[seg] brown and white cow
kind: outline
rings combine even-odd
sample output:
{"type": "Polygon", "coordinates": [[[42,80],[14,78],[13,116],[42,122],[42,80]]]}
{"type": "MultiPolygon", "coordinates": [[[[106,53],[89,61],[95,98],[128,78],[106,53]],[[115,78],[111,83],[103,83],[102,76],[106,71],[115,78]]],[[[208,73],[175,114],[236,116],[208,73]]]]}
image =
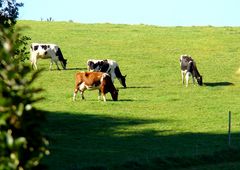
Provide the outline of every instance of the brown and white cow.
{"type": "Polygon", "coordinates": [[[57,65],[57,69],[60,70],[58,64],[58,62],[60,62],[62,66],[63,69],[66,69],[67,61],[63,56],[61,50],[58,45],[54,44],[48,44],[32,43],[30,47],[30,60],[32,67],[33,68],[37,69],[37,61],[39,58],[46,59],[50,58],[51,59],[50,66],[50,70],[52,70],[52,66],[53,62],[57,65]]]}
{"type": "Polygon", "coordinates": [[[186,79],[186,86],[188,86],[189,77],[192,76],[193,83],[195,83],[194,77],[195,78],[196,78],[199,85],[202,86],[203,82],[202,81],[202,77],[199,72],[197,68],[196,63],[191,57],[191,56],[186,55],[182,55],[181,57],[180,55],[180,62],[182,78],[182,82],[184,85],[184,76],[186,79]]]}
{"type": "Polygon", "coordinates": [[[77,72],[75,78],[75,87],[73,97],[73,101],[77,100],[76,99],[77,92],[80,91],[80,93],[83,100],[84,98],[84,91],[88,89],[97,89],[99,90],[99,94],[98,98],[100,101],[102,95],[104,101],[106,102],[106,93],[110,92],[113,100],[116,101],[118,100],[118,91],[114,86],[110,76],[106,73],[100,72],[77,72]]]}

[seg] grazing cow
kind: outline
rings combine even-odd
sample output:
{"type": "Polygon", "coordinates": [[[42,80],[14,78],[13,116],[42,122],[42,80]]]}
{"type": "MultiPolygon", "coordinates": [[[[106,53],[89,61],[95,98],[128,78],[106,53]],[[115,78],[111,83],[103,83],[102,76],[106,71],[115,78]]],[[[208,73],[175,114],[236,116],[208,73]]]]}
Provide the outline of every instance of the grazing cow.
{"type": "Polygon", "coordinates": [[[106,93],[110,92],[113,100],[116,101],[118,100],[118,91],[114,86],[110,76],[106,73],[100,72],[78,72],[77,74],[76,72],[75,83],[75,87],[73,97],[73,101],[75,101],[78,90],[80,93],[83,100],[84,98],[84,94],[83,94],[86,89],[99,89],[99,94],[98,98],[100,101],[101,95],[101,93],[104,101],[105,103],[106,101],[106,93]]]}
{"type": "Polygon", "coordinates": [[[125,88],[126,88],[126,75],[124,76],[121,74],[118,63],[116,61],[108,59],[104,60],[101,60],[89,59],[87,62],[88,71],[98,71],[108,73],[111,77],[113,83],[115,81],[113,80],[117,77],[121,85],[125,88]]]}
{"type": "Polygon", "coordinates": [[[63,69],[66,69],[67,61],[68,60],[64,59],[61,51],[59,47],[60,46],[58,46],[54,44],[46,44],[32,43],[30,49],[30,59],[32,67],[33,68],[37,69],[37,60],[40,58],[45,59],[49,58],[51,59],[50,66],[50,70],[52,70],[52,65],[54,61],[57,66],[57,69],[60,70],[58,65],[58,61],[60,61],[61,64],[63,69]]]}
{"type": "Polygon", "coordinates": [[[180,58],[180,62],[182,78],[182,82],[184,85],[184,77],[186,77],[186,86],[188,86],[189,77],[192,75],[193,83],[195,83],[194,77],[195,78],[196,78],[199,85],[202,86],[203,82],[202,84],[202,77],[198,71],[198,69],[197,69],[195,61],[189,56],[187,55],[182,55],[180,58]]]}

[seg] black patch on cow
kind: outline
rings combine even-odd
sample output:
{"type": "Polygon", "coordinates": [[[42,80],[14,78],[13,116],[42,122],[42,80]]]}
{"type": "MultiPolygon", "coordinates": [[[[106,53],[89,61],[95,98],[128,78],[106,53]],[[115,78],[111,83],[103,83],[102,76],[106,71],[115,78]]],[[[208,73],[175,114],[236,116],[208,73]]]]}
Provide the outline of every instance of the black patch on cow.
{"type": "Polygon", "coordinates": [[[181,70],[187,70],[188,68],[188,64],[191,62],[193,62],[193,59],[191,57],[187,56],[183,56],[180,58],[181,66],[181,70]]]}
{"type": "Polygon", "coordinates": [[[33,45],[33,49],[34,51],[38,50],[39,45],[35,45],[34,47],[33,45]]]}
{"type": "Polygon", "coordinates": [[[117,66],[114,70],[116,76],[120,81],[120,82],[124,87],[125,89],[126,87],[126,76],[123,76],[120,71],[119,67],[117,66]]]}
{"type": "Polygon", "coordinates": [[[56,56],[58,56],[59,61],[64,61],[64,59],[61,51],[60,48],[58,48],[56,54],[56,56]]]}
{"type": "Polygon", "coordinates": [[[109,69],[109,62],[108,64],[107,60],[102,60],[104,61],[101,61],[99,65],[100,65],[100,71],[102,72],[106,72],[107,74],[110,70],[109,69]]]}
{"type": "Polygon", "coordinates": [[[48,46],[46,45],[41,45],[42,49],[47,50],[48,46]]]}
{"type": "Polygon", "coordinates": [[[118,66],[117,66],[114,71],[117,78],[123,77],[122,76],[122,75],[118,66]]]}
{"type": "Polygon", "coordinates": [[[194,63],[191,61],[190,61],[187,67],[187,72],[193,73],[193,68],[194,70],[193,66],[194,68],[194,63]]]}
{"type": "Polygon", "coordinates": [[[47,51],[45,51],[44,53],[45,57],[47,55],[47,51]]]}
{"type": "Polygon", "coordinates": [[[60,49],[61,48],[58,48],[56,54],[56,56],[58,56],[59,61],[62,62],[63,68],[66,69],[67,62],[66,58],[65,60],[64,58],[60,49]]]}

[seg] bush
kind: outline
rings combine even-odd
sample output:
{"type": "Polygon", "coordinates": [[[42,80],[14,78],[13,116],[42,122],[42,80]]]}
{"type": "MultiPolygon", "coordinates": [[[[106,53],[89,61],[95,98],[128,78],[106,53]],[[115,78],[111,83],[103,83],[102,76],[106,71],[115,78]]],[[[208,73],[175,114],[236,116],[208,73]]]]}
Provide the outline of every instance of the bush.
{"type": "Polygon", "coordinates": [[[19,43],[20,35],[18,30],[13,31],[10,29],[5,29],[0,26],[0,99],[0,169],[8,170],[15,169],[23,170],[24,169],[47,169],[40,162],[43,157],[49,153],[47,148],[48,142],[41,132],[42,125],[45,120],[45,113],[35,108],[33,104],[42,98],[37,98],[33,95],[42,91],[42,89],[33,87],[33,83],[41,71],[32,72],[30,65],[21,62],[22,58],[25,58],[26,53],[16,53],[23,44],[19,43]]]}

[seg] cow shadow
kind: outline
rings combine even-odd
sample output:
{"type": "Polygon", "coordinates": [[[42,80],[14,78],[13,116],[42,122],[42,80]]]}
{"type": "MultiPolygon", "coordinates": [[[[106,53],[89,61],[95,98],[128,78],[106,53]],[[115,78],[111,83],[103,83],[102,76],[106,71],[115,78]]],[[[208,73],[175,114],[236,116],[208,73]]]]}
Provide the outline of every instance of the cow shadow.
{"type": "Polygon", "coordinates": [[[203,83],[205,86],[214,87],[228,86],[233,86],[234,84],[230,82],[207,82],[203,83]]]}
{"type": "Polygon", "coordinates": [[[118,87],[118,89],[141,89],[154,88],[150,86],[127,86],[126,88],[122,87],[118,87]]]}
{"type": "Polygon", "coordinates": [[[67,68],[65,69],[70,71],[71,70],[86,70],[86,68],[74,67],[76,68],[72,67],[74,68],[67,68]]]}
{"type": "Polygon", "coordinates": [[[120,99],[117,101],[122,102],[133,102],[135,100],[131,99],[120,99]]]}

